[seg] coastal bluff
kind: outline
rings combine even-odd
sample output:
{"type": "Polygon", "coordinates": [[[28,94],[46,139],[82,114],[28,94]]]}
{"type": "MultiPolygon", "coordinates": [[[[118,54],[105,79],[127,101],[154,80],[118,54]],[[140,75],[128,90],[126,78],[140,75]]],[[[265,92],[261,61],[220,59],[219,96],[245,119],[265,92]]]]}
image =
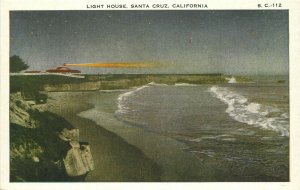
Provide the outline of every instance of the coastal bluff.
{"type": "Polygon", "coordinates": [[[14,182],[57,181],[83,181],[86,174],[94,169],[93,157],[88,142],[79,142],[79,130],[75,128],[63,118],[53,113],[44,110],[36,106],[36,104],[32,101],[24,101],[20,92],[10,94],[10,168],[10,181],[14,182]]]}
{"type": "MultiPolygon", "coordinates": [[[[79,78],[55,75],[40,75],[11,75],[10,86],[10,92],[16,92],[20,91],[24,93],[30,94],[34,93],[38,91],[55,92],[82,91],[114,90],[117,89],[128,89],[133,87],[142,86],[152,82],[159,84],[163,84],[172,85],[185,83],[201,85],[202,84],[223,84],[228,83],[233,76],[229,75],[219,74],[109,74],[87,75],[80,75],[83,76],[79,78]]],[[[249,78],[242,76],[234,76],[237,82],[252,82],[249,78]]]]}
{"type": "MultiPolygon", "coordinates": [[[[167,75],[159,74],[117,74],[113,75],[86,75],[84,79],[79,79],[75,80],[70,78],[70,81],[63,81],[59,83],[54,83],[50,82],[43,84],[43,89],[48,92],[79,91],[88,91],[105,90],[126,89],[139,86],[145,85],[152,82],[160,84],[174,85],[178,83],[201,84],[221,84],[228,83],[231,76],[227,75],[219,74],[165,74],[167,75]]],[[[236,82],[248,82],[250,81],[247,77],[235,76],[236,82]]]]}

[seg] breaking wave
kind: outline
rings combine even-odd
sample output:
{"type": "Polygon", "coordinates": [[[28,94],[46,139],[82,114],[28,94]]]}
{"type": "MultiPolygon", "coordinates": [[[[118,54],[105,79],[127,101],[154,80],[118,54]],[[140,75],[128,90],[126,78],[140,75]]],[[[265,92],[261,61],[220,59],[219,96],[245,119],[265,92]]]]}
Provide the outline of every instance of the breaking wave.
{"type": "Polygon", "coordinates": [[[145,88],[151,87],[149,85],[145,85],[143,86],[142,86],[138,88],[134,88],[134,90],[127,92],[124,93],[119,95],[117,100],[118,102],[118,110],[115,112],[118,114],[123,114],[128,112],[129,110],[129,108],[125,105],[125,101],[132,95],[145,88]]]}
{"type": "Polygon", "coordinates": [[[228,83],[237,83],[236,78],[232,76],[231,78],[226,78],[227,81],[228,79],[228,83]]]}
{"type": "Polygon", "coordinates": [[[213,86],[209,90],[213,95],[215,97],[219,99],[228,105],[226,112],[235,120],[255,127],[259,127],[263,129],[267,129],[275,131],[279,133],[283,136],[289,136],[289,130],[288,113],[283,113],[276,117],[268,117],[268,114],[272,112],[279,112],[280,110],[270,106],[266,106],[253,102],[249,102],[247,98],[235,92],[229,90],[228,88],[224,87],[213,86]]]}
{"type": "Polygon", "coordinates": [[[125,105],[125,104],[129,97],[135,94],[139,91],[143,89],[148,88],[152,86],[169,86],[166,84],[160,84],[153,82],[151,82],[146,85],[139,87],[137,87],[133,88],[133,90],[123,93],[119,95],[117,100],[118,104],[118,110],[115,112],[118,114],[123,114],[128,113],[129,110],[130,112],[130,108],[125,105]]]}
{"type": "Polygon", "coordinates": [[[174,87],[175,86],[199,86],[197,84],[183,83],[175,83],[174,87]]]}
{"type": "MultiPolygon", "coordinates": [[[[136,87],[132,90],[119,95],[118,100],[117,98],[118,106],[118,110],[115,112],[118,114],[122,114],[129,113],[127,112],[131,110],[125,105],[125,103],[129,97],[135,94],[139,91],[146,88],[156,86],[169,86],[169,85],[161,83],[149,82],[151,83],[149,83],[145,85],[140,87],[136,87]]],[[[195,84],[183,83],[175,83],[174,86],[199,86],[195,84]]],[[[119,89],[118,91],[120,91],[119,89]]]]}
{"type": "Polygon", "coordinates": [[[117,89],[113,90],[99,90],[99,92],[109,93],[110,92],[118,92],[127,91],[127,89],[117,89]]]}

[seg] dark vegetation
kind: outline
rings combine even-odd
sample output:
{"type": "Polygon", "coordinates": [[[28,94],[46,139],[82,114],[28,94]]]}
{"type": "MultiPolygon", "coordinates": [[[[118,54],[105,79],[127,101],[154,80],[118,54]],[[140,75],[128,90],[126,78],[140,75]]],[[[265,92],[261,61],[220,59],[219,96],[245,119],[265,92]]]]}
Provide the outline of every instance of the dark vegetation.
{"type": "Polygon", "coordinates": [[[10,57],[10,72],[13,73],[22,71],[28,69],[29,67],[19,56],[15,55],[14,55],[10,57]]]}
{"type": "Polygon", "coordinates": [[[11,93],[21,91],[25,91],[32,92],[36,91],[43,90],[43,86],[46,84],[52,84],[54,85],[61,84],[80,83],[88,80],[84,79],[78,78],[72,78],[63,76],[53,75],[28,75],[30,76],[24,75],[19,75],[17,76],[10,76],[10,91],[11,93]]]}
{"type": "Polygon", "coordinates": [[[39,128],[27,128],[10,122],[10,147],[11,151],[10,160],[10,181],[18,182],[19,181],[35,182],[58,181],[77,181],[78,179],[68,177],[65,171],[62,159],[70,148],[69,143],[60,139],[58,135],[64,127],[69,129],[73,128],[71,124],[67,122],[64,118],[60,117],[55,114],[48,112],[41,112],[34,110],[30,113],[33,119],[39,122],[39,128]],[[38,157],[38,161],[33,159],[34,156],[38,157]]]}

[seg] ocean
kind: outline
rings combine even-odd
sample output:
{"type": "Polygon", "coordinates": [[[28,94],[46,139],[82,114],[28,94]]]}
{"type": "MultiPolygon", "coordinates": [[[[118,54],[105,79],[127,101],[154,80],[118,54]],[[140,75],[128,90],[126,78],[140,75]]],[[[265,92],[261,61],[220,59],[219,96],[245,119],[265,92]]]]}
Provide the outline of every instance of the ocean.
{"type": "Polygon", "coordinates": [[[146,85],[126,90],[114,91],[100,91],[96,97],[90,100],[96,108],[81,113],[78,115],[95,121],[100,125],[116,133],[132,144],[144,151],[146,155],[158,162],[166,170],[162,181],[289,181],[289,82],[287,76],[250,76],[254,81],[250,83],[237,83],[234,78],[230,79],[228,84],[212,85],[199,85],[180,83],[173,85],[150,83],[146,85]]]}

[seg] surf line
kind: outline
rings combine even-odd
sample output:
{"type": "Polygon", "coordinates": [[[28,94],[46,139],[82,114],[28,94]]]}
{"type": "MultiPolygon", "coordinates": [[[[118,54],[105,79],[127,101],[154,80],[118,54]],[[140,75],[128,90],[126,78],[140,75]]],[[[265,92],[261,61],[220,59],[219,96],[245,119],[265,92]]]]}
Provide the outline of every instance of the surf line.
{"type": "Polygon", "coordinates": [[[127,92],[120,94],[117,99],[118,104],[118,108],[116,112],[114,113],[119,114],[124,114],[129,112],[131,110],[125,105],[126,99],[127,101],[130,97],[131,96],[146,88],[150,87],[159,86],[169,86],[180,87],[184,87],[199,86],[198,84],[182,83],[176,83],[172,85],[170,85],[162,83],[156,83],[153,81],[145,85],[139,87],[135,87],[131,90],[127,92]]]}
{"type": "Polygon", "coordinates": [[[226,113],[235,120],[242,123],[245,123],[252,126],[257,127],[264,129],[272,130],[281,134],[281,136],[289,136],[289,123],[286,119],[286,114],[284,113],[277,117],[268,117],[268,114],[272,112],[278,112],[279,110],[272,107],[268,107],[254,102],[249,102],[247,98],[235,92],[229,90],[228,88],[224,87],[212,86],[208,91],[212,93],[212,95],[228,105],[228,108],[226,109],[226,113]]]}

